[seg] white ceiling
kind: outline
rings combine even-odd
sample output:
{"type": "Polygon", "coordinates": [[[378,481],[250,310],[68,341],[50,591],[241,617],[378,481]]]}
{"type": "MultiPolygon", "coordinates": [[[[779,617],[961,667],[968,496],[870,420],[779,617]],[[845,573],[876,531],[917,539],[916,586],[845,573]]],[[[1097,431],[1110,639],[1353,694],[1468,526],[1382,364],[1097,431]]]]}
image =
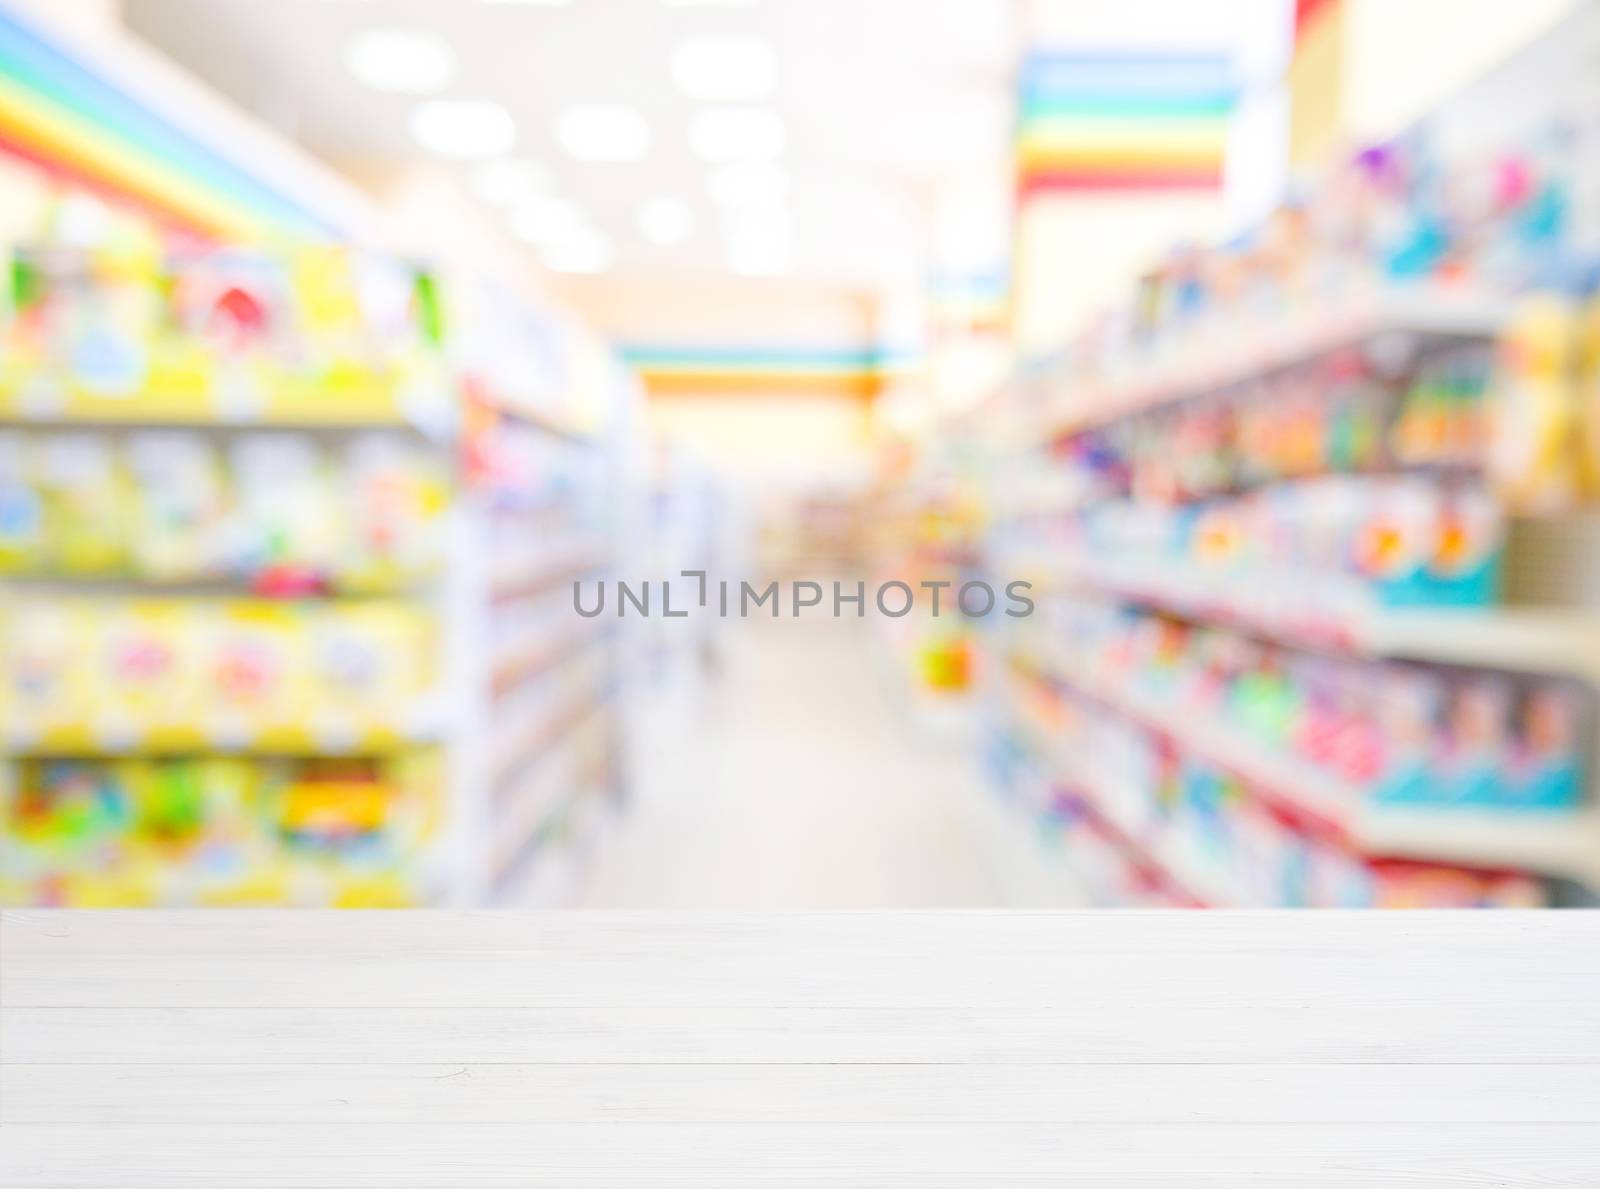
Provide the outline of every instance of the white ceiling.
{"type": "Polygon", "coordinates": [[[342,58],[350,35],[371,27],[419,28],[447,39],[460,64],[446,97],[494,100],[512,112],[517,132],[516,156],[533,159],[547,172],[549,192],[576,201],[617,250],[617,270],[720,270],[726,266],[728,217],[706,195],[711,168],[691,152],[688,129],[703,104],[682,94],[670,75],[672,49],[693,33],[754,33],[770,43],[780,59],[779,87],[769,105],[785,123],[794,275],[876,284],[915,278],[927,265],[928,231],[938,195],[976,176],[1003,177],[1010,138],[1016,16],[1012,0],[522,0],[124,0],[128,26],[252,110],[328,160],[363,167],[401,165],[422,153],[407,134],[414,97],[375,92],[349,75],[342,58]],[[631,164],[576,162],[561,149],[554,134],[557,114],[573,105],[628,104],[647,118],[653,135],[648,156],[631,164]],[[688,203],[694,220],[688,240],[671,248],[649,244],[638,231],[639,207],[665,195],[688,203]]]}

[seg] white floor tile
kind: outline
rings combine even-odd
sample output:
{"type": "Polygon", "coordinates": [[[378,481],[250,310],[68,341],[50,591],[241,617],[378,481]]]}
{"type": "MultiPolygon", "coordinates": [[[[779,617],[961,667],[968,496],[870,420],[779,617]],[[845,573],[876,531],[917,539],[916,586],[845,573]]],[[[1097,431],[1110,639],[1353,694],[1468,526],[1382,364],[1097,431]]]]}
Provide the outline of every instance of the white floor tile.
{"type": "MultiPolygon", "coordinates": [[[[873,658],[869,629],[853,620],[733,624],[728,634],[724,672],[708,683],[702,706],[664,708],[673,723],[657,734],[672,734],[647,750],[631,809],[600,855],[583,900],[587,906],[742,909],[989,907],[1041,899],[1017,880],[1020,869],[1043,860],[1024,823],[1014,821],[986,788],[967,739],[940,740],[914,728],[873,658]]],[[[1055,903],[1076,901],[1071,892],[1048,897],[1055,903]]]]}

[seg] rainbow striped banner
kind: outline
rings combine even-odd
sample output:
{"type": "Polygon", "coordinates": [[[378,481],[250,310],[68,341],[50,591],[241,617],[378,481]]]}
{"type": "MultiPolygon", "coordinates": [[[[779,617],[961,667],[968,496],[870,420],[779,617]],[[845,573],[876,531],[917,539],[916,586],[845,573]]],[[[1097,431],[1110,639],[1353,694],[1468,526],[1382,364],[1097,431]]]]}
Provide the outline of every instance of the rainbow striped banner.
{"type": "Polygon", "coordinates": [[[297,202],[257,180],[247,168],[221,154],[86,65],[41,32],[0,7],[0,148],[96,192],[133,202],[172,224],[212,237],[245,241],[281,234],[326,238],[334,231],[297,202]]]}
{"type": "Polygon", "coordinates": [[[1081,53],[1036,53],[1025,60],[1021,73],[1017,145],[1017,184],[1023,198],[1040,192],[1142,189],[1213,189],[1222,183],[1228,121],[1237,97],[1229,59],[1225,54],[1135,53],[1081,53]]]}
{"type": "Polygon", "coordinates": [[[720,347],[631,344],[621,347],[622,358],[640,376],[651,395],[797,395],[874,397],[895,379],[912,370],[915,360],[907,353],[875,349],[843,349],[759,346],[720,347]]]}

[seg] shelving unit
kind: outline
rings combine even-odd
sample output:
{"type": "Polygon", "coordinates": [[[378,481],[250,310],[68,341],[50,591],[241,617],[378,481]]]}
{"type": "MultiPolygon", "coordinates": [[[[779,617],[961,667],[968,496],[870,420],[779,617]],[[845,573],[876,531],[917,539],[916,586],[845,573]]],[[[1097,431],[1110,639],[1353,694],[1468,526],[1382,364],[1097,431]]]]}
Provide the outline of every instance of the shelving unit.
{"type": "Polygon", "coordinates": [[[484,870],[488,895],[523,902],[561,903],[569,896],[580,866],[572,853],[592,848],[599,815],[618,804],[624,790],[623,728],[617,699],[623,680],[618,631],[611,620],[575,620],[571,612],[572,583],[610,578],[620,541],[619,463],[606,439],[562,429],[548,419],[510,411],[499,428],[509,453],[523,460],[502,476],[488,478],[479,494],[488,526],[486,553],[493,558],[479,613],[486,657],[481,683],[483,728],[478,743],[486,821],[478,867],[484,870]]]}
{"type": "Polygon", "coordinates": [[[565,610],[572,580],[615,568],[628,494],[622,443],[638,413],[620,364],[575,321],[497,280],[392,259],[359,246],[383,225],[382,212],[333,173],[119,39],[89,45],[0,7],[0,115],[10,144],[49,167],[28,199],[45,214],[34,240],[4,247],[15,292],[0,303],[0,903],[463,905],[513,897],[534,868],[544,900],[567,897],[600,816],[620,800],[625,776],[617,694],[627,675],[607,624],[574,637],[565,610]],[[94,246],[56,233],[68,199],[102,204],[94,246]],[[53,89],[35,94],[19,60],[50,62],[53,89]]]}
{"type": "Polygon", "coordinates": [[[1039,589],[1088,592],[1200,622],[1231,627],[1291,647],[1371,658],[1397,658],[1536,674],[1566,674],[1600,686],[1600,618],[1578,608],[1511,606],[1464,608],[1378,608],[1338,615],[1275,605],[1253,606],[1238,595],[1239,583],[1226,574],[1172,565],[1162,577],[1145,574],[1123,580],[1107,573],[1105,565],[1076,565],[1039,556],[1007,556],[1004,563],[1017,573],[1028,575],[1039,589]]]}
{"type": "MultiPolygon", "coordinates": [[[[1366,855],[1529,872],[1591,884],[1600,882],[1600,812],[1552,813],[1460,807],[1422,809],[1370,804],[1363,788],[1272,753],[1235,728],[1165,704],[1162,700],[1106,679],[1051,666],[1048,675],[1071,687],[1081,697],[1092,699],[1240,778],[1254,792],[1333,832],[1366,855]]],[[[1134,789],[1108,795],[1104,781],[1063,748],[1055,747],[1050,753],[1067,787],[1087,790],[1097,806],[1138,799],[1134,789]]]]}
{"type": "Polygon", "coordinates": [[[1123,374],[1060,388],[1061,395],[1045,407],[1043,421],[1047,438],[1076,432],[1134,414],[1149,412],[1300,364],[1337,350],[1388,340],[1400,350],[1408,350],[1414,340],[1492,337],[1505,324],[1508,307],[1506,301],[1447,287],[1419,285],[1406,290],[1378,289],[1342,295],[1329,300],[1309,299],[1316,308],[1302,316],[1227,320],[1190,332],[1181,345],[1151,352],[1123,374]]]}
{"type": "MultiPolygon", "coordinates": [[[[1499,210],[1439,214],[1437,179],[1498,166],[1432,159],[1424,136],[1363,161],[1285,214],[1259,242],[1177,254],[1068,350],[1025,367],[985,414],[991,480],[985,564],[996,578],[1032,580],[1039,613],[989,634],[991,730],[1014,778],[1044,784],[1021,800],[1066,837],[1087,836],[1092,867],[1119,856],[1127,878],[1102,870],[1113,902],[1262,906],[1289,903],[1528,903],[1531,889],[1563,903],[1600,894],[1600,612],[1581,596],[1557,606],[1500,601],[1527,498],[1508,452],[1489,448],[1507,429],[1506,390],[1569,382],[1548,307],[1527,304],[1566,246],[1531,235],[1517,201],[1559,202],[1561,165],[1527,161],[1529,190],[1499,210]]],[[[1564,596],[1558,533],[1538,546],[1539,583],[1508,583],[1564,596]]]]}

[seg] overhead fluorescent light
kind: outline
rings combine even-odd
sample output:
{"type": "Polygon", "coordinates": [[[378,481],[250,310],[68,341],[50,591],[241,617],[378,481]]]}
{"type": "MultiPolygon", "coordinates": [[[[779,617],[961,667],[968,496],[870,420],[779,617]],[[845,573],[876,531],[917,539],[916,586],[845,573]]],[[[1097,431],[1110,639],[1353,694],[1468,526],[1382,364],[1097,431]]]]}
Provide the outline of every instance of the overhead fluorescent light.
{"type": "Polygon", "coordinates": [[[712,200],[719,205],[730,209],[777,204],[788,194],[789,179],[782,169],[769,163],[734,163],[718,167],[711,173],[708,183],[708,191],[712,200]]]}
{"type": "Polygon", "coordinates": [[[628,162],[640,160],[648,153],[651,137],[649,125],[636,110],[621,105],[588,105],[568,109],[558,116],[556,128],[557,138],[567,152],[580,161],[628,162]]]}
{"type": "Polygon", "coordinates": [[[674,50],[671,59],[671,72],[679,88],[692,98],[715,101],[751,101],[769,98],[777,88],[779,76],[778,56],[770,44],[761,38],[743,35],[697,35],[681,41],[674,50]]]}
{"type": "Polygon", "coordinates": [[[574,203],[550,196],[534,195],[520,202],[511,210],[508,221],[513,234],[527,242],[540,245],[549,245],[587,230],[582,212],[574,203]]]}
{"type": "Polygon", "coordinates": [[[484,201],[497,206],[509,206],[539,192],[547,183],[545,171],[532,161],[514,158],[503,158],[485,162],[475,172],[473,181],[475,190],[484,201]]]}
{"type": "Polygon", "coordinates": [[[456,54],[445,40],[430,33],[402,28],[375,28],[357,32],[345,43],[344,60],[347,69],[357,80],[378,91],[402,94],[432,94],[443,90],[455,79],[457,72],[456,54]]]}
{"type": "Polygon", "coordinates": [[[515,123],[504,108],[488,100],[437,99],[420,102],[412,111],[410,125],[412,136],[424,149],[442,156],[462,158],[487,158],[503,154],[513,147],[516,139],[515,123]]]}
{"type": "Polygon", "coordinates": [[[792,265],[793,249],[793,228],[787,214],[779,208],[740,216],[730,223],[725,244],[725,258],[730,269],[741,275],[775,275],[789,271],[792,265]]]}
{"type": "Polygon", "coordinates": [[[740,276],[778,276],[790,272],[793,266],[792,247],[787,243],[768,243],[752,241],[734,240],[728,243],[725,259],[729,270],[740,276]]]}
{"type": "Polygon", "coordinates": [[[690,144],[695,153],[707,161],[720,163],[769,161],[781,155],[785,141],[783,122],[770,110],[758,107],[716,107],[703,110],[695,116],[690,128],[690,144]]]}
{"type": "Polygon", "coordinates": [[[592,274],[604,272],[614,263],[615,255],[611,243],[604,235],[590,228],[580,228],[562,239],[541,247],[539,254],[541,262],[551,271],[573,274],[592,274]]]}
{"type": "Polygon", "coordinates": [[[692,230],[693,218],[689,206],[681,200],[670,197],[658,197],[646,202],[639,211],[638,222],[641,235],[649,242],[663,246],[669,246],[681,243],[688,238],[692,230]]]}

